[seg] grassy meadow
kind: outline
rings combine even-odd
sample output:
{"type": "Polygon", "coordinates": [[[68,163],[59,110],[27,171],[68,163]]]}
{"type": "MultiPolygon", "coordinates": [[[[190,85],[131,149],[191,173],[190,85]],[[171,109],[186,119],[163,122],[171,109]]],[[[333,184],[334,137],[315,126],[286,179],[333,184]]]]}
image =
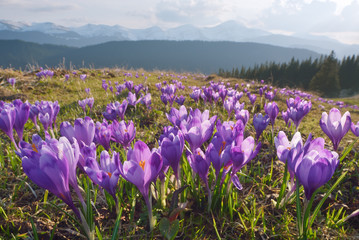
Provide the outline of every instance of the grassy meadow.
{"type": "MultiPolygon", "coordinates": [[[[15,152],[15,147],[5,133],[0,130],[0,239],[191,239],[294,239],[298,238],[321,239],[353,239],[359,236],[359,217],[345,218],[359,208],[359,187],[358,138],[350,130],[341,141],[337,151],[340,162],[331,179],[317,191],[313,198],[310,215],[314,213],[316,206],[320,205],[312,224],[308,228],[305,237],[298,232],[298,208],[305,200],[304,187],[299,187],[283,204],[279,203],[289,191],[286,187],[289,176],[286,166],[278,158],[273,136],[277,136],[280,131],[285,131],[290,141],[295,132],[294,124],[288,127],[280,115],[287,109],[286,100],[295,95],[283,95],[279,88],[274,100],[278,104],[280,112],[277,118],[272,132],[269,124],[260,137],[261,147],[257,155],[236,174],[243,188],[239,191],[232,183],[229,175],[217,180],[214,167],[210,165],[207,177],[212,199],[210,207],[208,201],[208,192],[203,181],[191,168],[186,156],[187,142],[180,161],[180,188],[171,167],[162,182],[158,179],[148,186],[155,228],[150,231],[147,207],[143,197],[135,185],[120,176],[116,190],[117,204],[108,192],[92,181],[82,169],[77,168],[77,182],[87,205],[82,214],[83,220],[78,219],[71,208],[52,193],[36,185],[23,171],[22,160],[15,152]]],[[[75,119],[89,116],[95,122],[102,122],[106,105],[116,101],[121,102],[127,98],[129,90],[125,89],[116,96],[115,83],[122,84],[126,81],[133,81],[134,85],[143,84],[151,95],[151,108],[139,102],[135,107],[128,105],[123,119],[127,122],[132,120],[136,129],[136,135],[131,147],[140,139],[151,148],[159,148],[159,140],[164,128],[172,125],[166,116],[172,108],[180,109],[175,101],[172,107],[161,102],[161,91],[154,85],[161,82],[163,86],[182,81],[185,89],[177,89],[176,95],[185,97],[184,105],[188,109],[209,110],[209,117],[217,115],[217,121],[236,121],[234,111],[229,118],[221,98],[215,103],[204,102],[201,98],[197,104],[190,96],[193,90],[188,86],[209,87],[211,82],[216,83],[223,82],[227,88],[238,86],[237,92],[245,89],[258,97],[253,107],[245,93],[239,101],[251,114],[244,130],[244,138],[257,135],[253,123],[253,115],[259,113],[264,114],[265,97],[259,97],[259,88],[269,83],[252,82],[232,78],[226,79],[214,75],[206,76],[194,73],[182,73],[119,69],[78,69],[74,75],[72,71],[55,68],[53,78],[38,78],[35,72],[22,72],[10,69],[0,69],[0,100],[8,103],[18,98],[33,104],[37,101],[58,101],[60,108],[54,130],[54,138],[60,139],[60,124],[65,121],[74,124],[75,119]],[[88,97],[94,97],[93,108],[85,113],[77,102],[88,97]],[[103,80],[114,89],[105,91],[102,86],[103,80]],[[17,78],[14,88],[6,80],[10,78],[17,78]],[[86,74],[86,80],[80,80],[80,74],[86,74]],[[69,80],[65,80],[65,74],[69,74],[69,80]]],[[[310,133],[316,138],[321,137],[325,139],[325,148],[333,151],[332,143],[322,130],[319,124],[322,113],[330,111],[338,100],[350,105],[359,104],[359,98],[335,99],[333,104],[317,101],[318,96],[311,96],[312,109],[302,120],[298,130],[305,142],[310,133]]],[[[38,134],[45,140],[45,130],[38,120],[40,131],[29,118],[25,125],[23,141],[32,144],[32,134],[38,134]]],[[[126,160],[126,148],[111,140],[110,156],[115,151],[119,153],[121,162],[126,160]]],[[[359,111],[349,107],[338,108],[342,114],[349,110],[353,123],[359,122],[359,111]]],[[[76,208],[81,208],[81,203],[72,188],[72,198],[76,208]]],[[[98,162],[103,147],[97,144],[96,149],[98,162]]],[[[205,152],[212,137],[200,147],[205,152]]],[[[15,142],[19,141],[14,130],[15,142]]]]}

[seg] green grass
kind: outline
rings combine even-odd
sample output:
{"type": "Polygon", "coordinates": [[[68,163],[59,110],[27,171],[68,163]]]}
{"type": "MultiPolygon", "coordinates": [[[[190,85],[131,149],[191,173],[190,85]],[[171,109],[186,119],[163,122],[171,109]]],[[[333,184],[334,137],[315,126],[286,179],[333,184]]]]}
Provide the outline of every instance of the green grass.
{"type": "MultiPolygon", "coordinates": [[[[244,190],[239,191],[233,186],[227,187],[231,180],[227,177],[221,190],[216,189],[213,196],[211,211],[207,211],[208,194],[203,183],[198,176],[194,177],[184,153],[181,162],[181,186],[190,185],[179,194],[177,223],[170,225],[178,228],[177,239],[293,239],[298,237],[295,197],[283,207],[277,207],[276,202],[280,193],[284,174],[284,165],[277,160],[275,148],[272,143],[270,125],[261,137],[262,148],[257,156],[238,175],[244,190]],[[185,203],[185,207],[180,208],[179,203],[185,203]]],[[[115,82],[122,84],[124,79],[131,80],[136,84],[141,83],[148,87],[152,97],[151,111],[139,103],[136,108],[129,107],[126,112],[125,119],[134,121],[136,128],[136,140],[142,140],[151,147],[158,147],[158,139],[164,127],[170,124],[165,115],[171,109],[160,101],[160,93],[154,85],[158,82],[176,80],[181,81],[186,86],[208,86],[209,82],[201,74],[182,74],[166,72],[161,77],[161,72],[146,72],[142,70],[108,69],[104,70],[90,69],[79,69],[78,74],[88,74],[85,82],[72,75],[71,71],[56,70],[53,79],[38,80],[34,73],[26,74],[7,69],[0,71],[0,77],[13,76],[17,78],[16,88],[12,89],[7,83],[0,84],[0,99],[11,99],[22,94],[23,99],[32,103],[43,100],[58,101],[61,107],[57,120],[58,127],[63,120],[72,122],[79,117],[84,117],[83,111],[78,105],[77,101],[89,97],[95,97],[94,107],[88,115],[96,121],[102,121],[102,113],[109,102],[121,101],[127,97],[127,90],[118,96],[101,89],[102,79],[111,80],[113,87],[115,82]],[[69,82],[64,82],[64,73],[71,73],[69,82]],[[124,77],[123,72],[131,72],[134,77],[124,77]],[[85,92],[85,88],[91,88],[90,96],[85,92]],[[180,80],[177,75],[188,77],[180,80]],[[137,71],[140,78],[134,78],[137,71]],[[141,73],[148,77],[146,81],[141,73]]],[[[83,234],[78,223],[72,219],[75,215],[61,200],[32,183],[22,171],[21,160],[14,152],[6,135],[0,132],[0,239],[24,239],[28,238],[51,239],[83,239],[83,234]]],[[[119,238],[146,239],[161,239],[164,231],[158,226],[161,221],[169,226],[165,220],[171,216],[170,207],[175,195],[176,181],[170,168],[166,181],[166,208],[161,204],[159,179],[152,187],[153,199],[153,214],[157,221],[153,232],[149,232],[147,210],[142,197],[137,188],[121,178],[117,190],[120,207],[120,218],[116,213],[116,207],[111,197],[89,182],[83,173],[78,174],[79,185],[88,192],[82,195],[92,207],[87,209],[85,214],[96,237],[100,239],[110,239],[115,235],[119,238]]],[[[358,235],[359,217],[354,217],[343,223],[337,223],[359,207],[359,184],[358,144],[357,142],[341,162],[339,170],[349,172],[340,184],[324,202],[312,226],[308,237],[326,239],[347,239],[358,235]]],[[[322,111],[318,106],[318,102],[312,100],[313,108],[303,120],[299,128],[305,140],[310,132],[316,137],[322,137],[326,140],[327,148],[331,148],[331,142],[318,126],[322,111]]],[[[190,89],[178,90],[177,94],[186,96],[185,106],[210,111],[210,116],[217,115],[222,122],[227,119],[227,112],[223,109],[221,100],[216,104],[197,104],[189,97],[190,89]]],[[[313,209],[339,177],[338,172],[319,192],[313,203],[313,209]]],[[[350,131],[340,143],[339,154],[357,138],[350,131]]],[[[281,130],[293,134],[293,129],[288,129],[282,119],[278,116],[274,129],[275,136],[281,130]]],[[[26,125],[24,135],[25,140],[31,141],[31,136],[37,132],[30,120],[26,125]]],[[[278,93],[275,99],[281,111],[286,110],[286,98],[278,93]]],[[[232,85],[244,82],[236,79],[223,79],[213,75],[215,81],[223,81],[232,85]]],[[[246,137],[255,135],[251,117],[245,132],[246,137]]],[[[209,177],[212,190],[219,184],[214,182],[215,174],[211,166],[209,177]]],[[[341,112],[349,110],[353,121],[359,121],[359,112],[350,109],[342,109],[341,112]]],[[[245,101],[245,108],[251,111],[252,107],[245,94],[240,101],[245,101]]],[[[343,99],[345,103],[356,104],[358,99],[343,99]]],[[[124,154],[124,150],[112,143],[112,147],[124,154]]],[[[255,111],[264,113],[263,106],[258,106],[255,111]]],[[[321,103],[328,111],[334,106],[321,103]]],[[[257,89],[251,88],[250,92],[258,94],[257,89]]],[[[302,188],[299,196],[304,197],[302,188]]],[[[230,120],[235,120],[233,112],[230,120]]],[[[59,132],[55,132],[56,137],[60,136],[59,132]]],[[[80,206],[80,202],[75,202],[76,206],[80,206]]],[[[178,108],[177,102],[172,106],[178,108]]],[[[42,129],[39,135],[44,136],[42,129]]]]}

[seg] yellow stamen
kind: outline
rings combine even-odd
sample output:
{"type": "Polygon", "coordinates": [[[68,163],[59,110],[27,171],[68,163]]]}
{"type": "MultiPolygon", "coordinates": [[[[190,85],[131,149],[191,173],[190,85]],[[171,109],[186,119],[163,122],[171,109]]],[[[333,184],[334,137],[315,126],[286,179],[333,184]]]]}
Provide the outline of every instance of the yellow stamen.
{"type": "Polygon", "coordinates": [[[127,129],[124,130],[127,134],[128,130],[127,129]]]}
{"type": "Polygon", "coordinates": [[[139,164],[144,171],[145,164],[145,160],[141,160],[139,164]]]}
{"type": "Polygon", "coordinates": [[[66,198],[63,193],[60,193],[60,195],[65,201],[66,198]]]}
{"type": "Polygon", "coordinates": [[[38,151],[34,143],[32,145],[32,150],[38,153],[38,151]]]}
{"type": "Polygon", "coordinates": [[[219,157],[221,155],[222,151],[223,151],[226,144],[226,142],[224,141],[222,141],[222,145],[219,152],[219,157]]]}
{"type": "Polygon", "coordinates": [[[291,150],[291,147],[287,147],[288,150],[291,150]]]}
{"type": "Polygon", "coordinates": [[[107,172],[108,175],[111,179],[112,173],[108,172],[107,172]]]}

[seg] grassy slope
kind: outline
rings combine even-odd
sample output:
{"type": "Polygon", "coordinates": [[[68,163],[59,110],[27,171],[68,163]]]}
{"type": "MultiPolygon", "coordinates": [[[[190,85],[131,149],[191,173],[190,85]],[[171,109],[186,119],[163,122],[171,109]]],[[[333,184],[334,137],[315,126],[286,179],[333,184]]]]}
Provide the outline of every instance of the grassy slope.
{"type": "MultiPolygon", "coordinates": [[[[153,147],[158,147],[157,141],[163,127],[170,124],[165,115],[169,111],[160,100],[160,93],[155,87],[155,83],[173,79],[180,80],[177,75],[188,77],[180,81],[186,86],[200,86],[209,84],[202,75],[166,73],[162,76],[160,72],[145,72],[141,70],[106,69],[102,70],[80,69],[77,74],[88,74],[85,83],[72,74],[69,81],[64,83],[65,71],[57,70],[53,79],[37,80],[33,74],[24,74],[9,70],[1,70],[0,75],[0,98],[9,100],[13,98],[21,97],[32,103],[37,100],[58,100],[61,108],[57,122],[70,121],[85,115],[76,102],[87,97],[85,88],[91,88],[90,96],[95,97],[95,106],[90,115],[95,121],[101,121],[103,112],[107,104],[116,100],[121,101],[127,96],[127,91],[116,98],[111,92],[105,93],[101,86],[102,79],[110,80],[113,86],[116,81],[122,83],[124,79],[131,80],[136,84],[142,83],[149,87],[152,98],[152,111],[141,105],[127,110],[125,120],[134,120],[137,130],[136,140],[141,140],[153,147]],[[17,77],[16,89],[11,89],[5,81],[10,76],[17,77]],[[132,72],[133,78],[124,77],[123,72],[132,72]],[[137,80],[134,76],[137,71],[140,76],[137,80]],[[142,73],[149,78],[145,82],[142,73]]],[[[296,238],[295,211],[295,203],[291,203],[284,209],[275,209],[272,204],[279,192],[284,167],[275,158],[275,149],[266,139],[262,138],[263,145],[260,154],[244,169],[240,179],[244,188],[241,192],[231,189],[234,213],[232,221],[228,212],[219,212],[217,208],[213,212],[219,233],[225,239],[258,237],[296,238]],[[267,178],[271,171],[273,166],[271,179],[267,178]],[[256,225],[254,219],[259,219],[256,225]]],[[[0,195],[1,205],[7,216],[0,219],[0,236],[9,237],[9,232],[19,237],[28,236],[31,226],[28,220],[29,216],[33,217],[39,231],[46,236],[57,223],[56,238],[75,238],[74,234],[66,229],[76,230],[69,224],[69,219],[52,207],[43,204],[44,191],[28,180],[22,171],[19,160],[9,148],[7,137],[0,132],[1,150],[5,166],[0,169],[0,195]],[[36,193],[37,197],[30,191],[25,181],[29,183],[36,193]]],[[[178,234],[182,238],[215,239],[216,235],[212,226],[212,215],[203,210],[203,204],[189,197],[190,209],[181,215],[180,230],[178,234]]],[[[358,163],[349,164],[351,174],[340,187],[340,191],[336,190],[326,202],[322,209],[334,211],[344,206],[348,214],[359,207],[358,188],[358,163]]],[[[148,237],[146,230],[146,219],[141,212],[145,212],[143,200],[139,195],[136,201],[134,221],[129,220],[131,205],[125,205],[122,222],[121,236],[132,236],[136,238],[148,237]]],[[[358,219],[352,219],[342,227],[337,227],[326,220],[326,211],[323,211],[313,227],[319,236],[326,238],[338,237],[347,238],[358,234],[357,229],[358,219]]],[[[319,127],[319,121],[322,111],[314,100],[312,111],[305,117],[299,129],[306,138],[310,132],[316,137],[324,137],[329,148],[331,144],[319,127]]],[[[96,224],[105,235],[110,233],[116,217],[100,199],[97,206],[98,211],[95,215],[96,224]]],[[[210,109],[210,116],[218,115],[221,120],[227,120],[227,114],[220,101],[216,106],[198,104],[201,110],[210,109]]],[[[188,96],[190,90],[186,89],[177,93],[186,97],[185,106],[194,108],[198,107],[188,96]]],[[[280,130],[287,130],[283,120],[279,117],[275,126],[275,134],[280,130]]],[[[286,110],[285,97],[278,96],[275,100],[279,105],[281,111],[286,110]]],[[[26,127],[25,139],[30,138],[35,131],[31,122],[26,127]]],[[[214,80],[229,82],[232,86],[243,81],[235,79],[220,79],[216,76],[214,80]]],[[[356,138],[349,132],[342,141],[342,147],[356,138]]],[[[159,218],[168,211],[157,206],[154,214],[159,218]]],[[[359,112],[350,110],[353,122],[359,121],[359,112]]],[[[252,115],[246,134],[253,136],[252,115]]],[[[159,238],[160,234],[157,227],[152,234],[152,238],[159,238]]],[[[241,100],[246,102],[246,108],[251,109],[248,99],[245,95],[241,100]]],[[[61,203],[49,193],[49,202],[61,203]]],[[[323,104],[327,113],[332,106],[323,104]]],[[[358,103],[352,100],[343,99],[349,103],[358,103]]],[[[347,161],[353,160],[353,151],[347,161]]],[[[201,201],[206,201],[203,191],[201,201]]],[[[256,111],[265,112],[259,106],[256,111]]],[[[223,198],[222,206],[228,204],[223,198]]],[[[250,89],[251,92],[257,93],[255,89],[250,89]]],[[[175,102],[174,107],[179,108],[175,102]]]]}

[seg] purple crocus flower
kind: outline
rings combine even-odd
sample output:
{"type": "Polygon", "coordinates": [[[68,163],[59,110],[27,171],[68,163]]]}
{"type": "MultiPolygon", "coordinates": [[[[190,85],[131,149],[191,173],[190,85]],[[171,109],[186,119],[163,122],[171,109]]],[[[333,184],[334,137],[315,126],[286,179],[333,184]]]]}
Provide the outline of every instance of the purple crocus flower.
{"type": "Polygon", "coordinates": [[[358,137],[359,137],[359,120],[356,125],[355,123],[354,125],[354,122],[351,123],[351,129],[354,135],[358,137]]]}
{"type": "Polygon", "coordinates": [[[190,112],[190,116],[187,122],[183,120],[180,124],[180,129],[182,130],[185,139],[189,144],[192,151],[202,146],[202,144],[208,140],[212,135],[214,129],[214,125],[217,118],[216,115],[210,118],[209,117],[209,111],[207,110],[203,111],[203,114],[199,109],[195,109],[195,110],[190,112]]]}
{"type": "Polygon", "coordinates": [[[94,138],[94,142],[103,146],[105,150],[109,151],[110,147],[110,141],[112,134],[112,130],[111,125],[109,125],[107,121],[104,119],[102,123],[98,122],[96,122],[95,134],[94,138]]]}
{"type": "Polygon", "coordinates": [[[37,135],[33,135],[33,145],[23,142],[21,144],[22,146],[20,155],[22,159],[22,164],[25,174],[36,184],[41,187],[50,191],[71,207],[79,219],[81,219],[79,212],[73,203],[70,191],[69,184],[74,176],[76,169],[76,165],[74,165],[78,157],[78,153],[71,145],[67,138],[61,137],[59,141],[55,139],[47,139],[44,141],[37,135]]]}
{"type": "Polygon", "coordinates": [[[237,101],[234,106],[234,107],[235,112],[242,111],[240,110],[244,109],[245,106],[245,102],[241,103],[240,103],[237,101]]]}
{"type": "Polygon", "coordinates": [[[166,112],[167,119],[175,126],[179,128],[182,121],[187,121],[188,119],[188,115],[186,107],[183,104],[179,109],[173,108],[170,111],[168,115],[166,112]]]}
{"type": "Polygon", "coordinates": [[[82,143],[86,145],[90,145],[93,141],[95,133],[95,126],[94,122],[90,117],[86,116],[84,119],[80,118],[77,118],[74,123],[74,133],[75,137],[80,145],[82,143]]]}
{"type": "MultiPolygon", "coordinates": [[[[234,96],[234,97],[238,102],[243,96],[243,92],[237,92],[237,90],[234,96]]],[[[244,105],[244,102],[243,103],[244,105]]]]}
{"type": "Polygon", "coordinates": [[[304,148],[301,155],[296,159],[294,170],[296,176],[299,181],[303,186],[307,200],[310,200],[312,195],[315,191],[317,189],[322,186],[330,180],[339,164],[338,154],[334,151],[330,151],[324,148],[325,142],[323,138],[317,138],[308,143],[304,148]]]}
{"type": "Polygon", "coordinates": [[[147,109],[151,109],[151,95],[152,94],[148,93],[146,95],[141,98],[140,102],[145,105],[147,109]]]}
{"type": "Polygon", "coordinates": [[[80,106],[83,110],[86,115],[86,110],[87,100],[85,99],[81,100],[78,100],[79,107],[80,106]]]}
{"type": "Polygon", "coordinates": [[[15,87],[16,79],[17,78],[9,78],[8,81],[10,85],[14,88],[15,87]]]}
{"type": "Polygon", "coordinates": [[[263,88],[261,88],[263,87],[259,88],[259,96],[262,97],[263,93],[263,88]]]}
{"type": "Polygon", "coordinates": [[[255,114],[253,120],[253,124],[256,131],[256,140],[258,143],[258,140],[263,131],[265,130],[268,125],[270,121],[268,115],[263,116],[260,112],[259,114],[255,114]]]}
{"type": "Polygon", "coordinates": [[[185,100],[185,98],[182,94],[180,97],[176,97],[175,102],[180,105],[183,105],[185,100]]]}
{"type": "Polygon", "coordinates": [[[143,85],[141,84],[136,85],[134,87],[135,93],[137,96],[142,89],[143,89],[143,85]]]}
{"type": "Polygon", "coordinates": [[[111,103],[106,106],[106,110],[107,111],[103,112],[103,116],[108,120],[114,120],[118,117],[123,120],[124,118],[125,112],[127,108],[128,104],[127,100],[125,98],[122,103],[122,104],[116,101],[115,103],[111,103]]]}
{"type": "Polygon", "coordinates": [[[160,83],[156,83],[155,85],[158,90],[160,91],[161,89],[162,84],[160,83]]]}
{"type": "Polygon", "coordinates": [[[256,96],[255,94],[250,94],[250,92],[248,92],[247,95],[252,105],[254,105],[257,97],[256,96]]]}
{"type": "Polygon", "coordinates": [[[265,112],[269,117],[272,125],[272,129],[273,128],[275,121],[275,120],[277,117],[279,113],[279,108],[277,104],[275,103],[277,102],[270,102],[266,104],[265,104],[264,108],[265,112]]]}
{"type": "Polygon", "coordinates": [[[39,118],[40,122],[44,125],[45,130],[47,130],[49,126],[52,130],[54,124],[55,128],[56,128],[56,121],[57,115],[60,109],[60,107],[58,103],[58,101],[53,102],[49,101],[41,101],[41,103],[39,103],[39,110],[40,108],[39,118]]]}
{"type": "Polygon", "coordinates": [[[163,163],[161,155],[155,150],[151,151],[145,143],[141,141],[137,141],[134,145],[134,149],[129,149],[127,153],[127,160],[123,164],[119,160],[119,169],[120,173],[124,179],[134,184],[139,190],[143,196],[146,203],[148,209],[150,226],[150,230],[152,230],[154,225],[152,217],[152,204],[149,199],[149,189],[151,182],[155,181],[159,174],[162,168],[163,163]]]}
{"type": "Polygon", "coordinates": [[[201,90],[200,89],[197,89],[193,90],[193,91],[190,95],[191,98],[197,103],[199,100],[199,98],[201,94],[201,90]]]}
{"type": "Polygon", "coordinates": [[[300,98],[298,97],[295,99],[290,98],[287,102],[288,110],[287,110],[289,118],[291,119],[296,126],[297,131],[298,131],[299,125],[302,120],[306,114],[308,114],[311,109],[312,105],[310,101],[300,100],[300,98]]]}
{"type": "Polygon", "coordinates": [[[288,127],[292,126],[291,125],[290,119],[288,113],[288,111],[282,111],[282,117],[288,127]]]}
{"type": "Polygon", "coordinates": [[[85,145],[90,145],[93,141],[95,133],[95,125],[93,121],[90,117],[86,116],[84,119],[80,118],[76,119],[74,124],[74,128],[69,122],[62,122],[60,126],[60,134],[65,137],[72,143],[74,142],[73,139],[74,137],[80,145],[80,146],[85,145]]]}
{"type": "Polygon", "coordinates": [[[29,117],[31,121],[33,121],[34,124],[37,130],[39,131],[40,129],[37,123],[37,118],[40,111],[39,105],[38,107],[39,102],[34,102],[36,103],[30,106],[29,117]]]}
{"type": "Polygon", "coordinates": [[[295,160],[296,155],[300,154],[301,149],[303,148],[303,144],[302,139],[300,132],[296,132],[291,141],[289,143],[289,141],[286,135],[283,131],[279,131],[278,135],[274,140],[278,159],[285,164],[288,160],[288,169],[292,180],[293,178],[294,180],[294,165],[292,164],[295,160]]]}
{"type": "Polygon", "coordinates": [[[108,88],[108,84],[107,84],[105,79],[103,79],[102,82],[102,87],[106,92],[108,88]]]}
{"type": "Polygon", "coordinates": [[[232,166],[231,175],[231,180],[234,185],[238,190],[242,190],[242,186],[240,182],[236,173],[245,165],[257,155],[261,147],[261,143],[259,142],[256,146],[255,144],[255,140],[250,136],[243,140],[244,141],[239,141],[233,142],[232,146],[230,150],[231,160],[233,164],[232,166]]]}
{"type": "Polygon", "coordinates": [[[126,99],[124,99],[121,105],[117,106],[116,111],[116,112],[118,116],[121,120],[124,120],[124,116],[127,109],[128,103],[126,99]]]}
{"type": "Polygon", "coordinates": [[[273,100],[275,96],[275,94],[271,91],[267,92],[265,92],[265,98],[269,100],[267,101],[271,101],[269,102],[273,101],[273,100]]]}
{"type": "Polygon", "coordinates": [[[167,105],[168,101],[168,95],[166,94],[162,94],[160,97],[161,101],[165,104],[163,105],[167,105]]]}
{"type": "Polygon", "coordinates": [[[111,125],[112,132],[112,136],[115,141],[119,143],[126,149],[128,149],[131,143],[134,139],[136,135],[136,129],[132,120],[129,121],[127,125],[123,119],[121,122],[117,122],[115,119],[111,125]]]}
{"type": "Polygon", "coordinates": [[[80,77],[81,80],[84,81],[86,80],[87,76],[86,74],[81,74],[80,77]]]}
{"type": "Polygon", "coordinates": [[[14,128],[17,133],[18,137],[19,137],[19,141],[21,141],[23,137],[23,133],[24,127],[29,117],[30,107],[30,105],[27,100],[24,104],[20,99],[17,99],[13,101],[16,111],[16,117],[14,125],[14,128]]]}
{"type": "Polygon", "coordinates": [[[277,151],[277,155],[279,160],[284,163],[287,161],[289,151],[292,149],[297,148],[295,147],[299,144],[301,149],[303,146],[302,138],[300,132],[296,132],[290,142],[289,141],[286,135],[283,131],[279,131],[278,135],[274,140],[277,151]]]}
{"type": "Polygon", "coordinates": [[[225,87],[226,86],[220,86],[219,89],[219,96],[221,97],[223,104],[227,95],[228,91],[225,87]]]}
{"type": "Polygon", "coordinates": [[[87,98],[87,104],[90,109],[90,111],[93,107],[94,103],[94,99],[92,96],[91,98],[87,98]]]}
{"type": "Polygon", "coordinates": [[[128,95],[127,100],[129,105],[136,106],[137,104],[137,103],[141,101],[141,98],[137,100],[137,98],[135,94],[131,92],[129,92],[128,95]]]}
{"type": "Polygon", "coordinates": [[[69,80],[70,76],[69,74],[65,74],[65,82],[67,82],[69,80]]]}
{"type": "Polygon", "coordinates": [[[210,143],[207,148],[205,153],[206,157],[212,164],[216,172],[216,176],[218,177],[220,170],[222,167],[227,165],[227,164],[230,160],[230,154],[231,142],[227,143],[221,135],[217,132],[213,137],[210,143]]]}
{"type": "Polygon", "coordinates": [[[133,81],[126,81],[125,84],[126,88],[130,91],[132,91],[133,85],[133,81]]]}
{"type": "Polygon", "coordinates": [[[50,126],[52,125],[51,122],[52,124],[51,119],[49,113],[46,113],[44,114],[40,112],[39,115],[39,119],[43,126],[45,131],[47,131],[50,126]]]}
{"type": "Polygon", "coordinates": [[[5,104],[1,110],[0,108],[0,128],[10,139],[14,144],[17,149],[17,145],[14,139],[13,134],[13,128],[15,123],[16,117],[16,111],[15,107],[11,104],[5,104]]]}
{"type": "Polygon", "coordinates": [[[180,167],[179,169],[180,161],[184,147],[184,139],[183,135],[181,131],[177,131],[177,133],[173,132],[170,133],[161,138],[160,137],[159,147],[160,145],[159,151],[162,157],[164,166],[171,166],[175,175],[175,176],[178,180],[180,178],[179,173],[180,167]]]}
{"type": "Polygon", "coordinates": [[[226,110],[227,110],[228,114],[228,119],[229,119],[231,114],[234,109],[235,99],[234,101],[233,97],[231,97],[227,98],[224,102],[224,105],[223,105],[226,110]]]}
{"type": "Polygon", "coordinates": [[[236,111],[235,116],[235,117],[237,121],[240,120],[243,122],[244,126],[246,125],[249,119],[249,111],[244,109],[243,109],[239,111],[236,111]]]}
{"type": "Polygon", "coordinates": [[[345,112],[342,116],[339,110],[335,108],[332,108],[329,113],[329,115],[325,112],[322,113],[322,117],[320,121],[320,125],[323,131],[331,140],[332,141],[334,150],[337,151],[340,141],[349,130],[351,126],[351,117],[349,111],[345,112]]]}
{"type": "Polygon", "coordinates": [[[91,95],[90,94],[91,89],[89,88],[85,88],[85,93],[86,91],[87,95],[91,95]]]}
{"type": "Polygon", "coordinates": [[[212,97],[213,100],[216,104],[218,102],[219,98],[220,97],[218,92],[213,92],[212,97]]]}
{"type": "Polygon", "coordinates": [[[100,167],[96,159],[91,157],[87,158],[85,167],[83,168],[91,180],[96,184],[100,186],[108,192],[114,199],[117,204],[118,201],[116,195],[116,190],[120,174],[119,170],[120,162],[119,154],[114,151],[111,159],[108,152],[105,150],[100,153],[100,167]]]}
{"type": "Polygon", "coordinates": [[[192,154],[188,152],[187,153],[187,159],[191,167],[195,173],[197,173],[202,180],[205,184],[209,194],[211,194],[211,192],[208,185],[208,175],[209,169],[211,162],[206,157],[202,150],[198,148],[194,150],[193,149],[192,154]]]}

